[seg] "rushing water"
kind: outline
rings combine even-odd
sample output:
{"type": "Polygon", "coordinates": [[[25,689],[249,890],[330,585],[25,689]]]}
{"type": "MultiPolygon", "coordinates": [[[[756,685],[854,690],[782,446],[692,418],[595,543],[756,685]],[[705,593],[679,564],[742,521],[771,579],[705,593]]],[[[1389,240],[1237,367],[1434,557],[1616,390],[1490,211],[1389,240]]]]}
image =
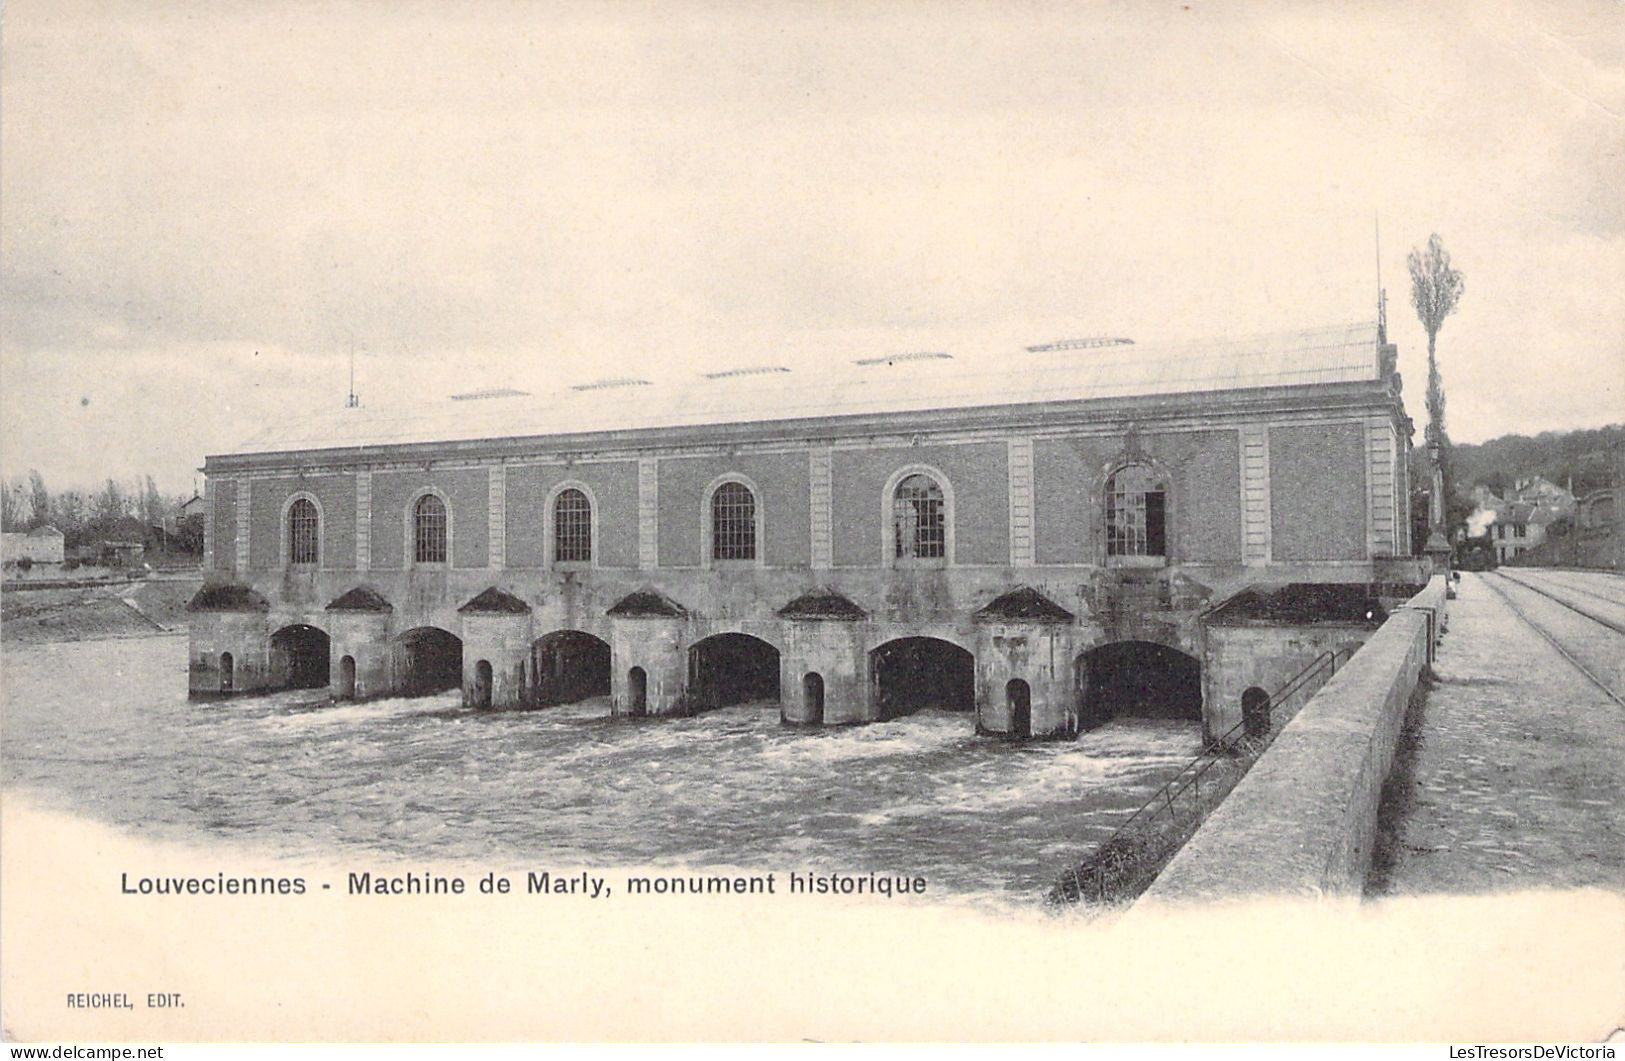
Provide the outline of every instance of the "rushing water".
{"type": "Polygon", "coordinates": [[[930,711],[869,726],[809,731],[781,726],[776,704],[729,708],[689,719],[612,719],[603,700],[531,711],[479,712],[461,707],[457,694],[336,705],[310,689],[203,704],[187,700],[185,639],[163,637],[8,648],[4,654],[3,784],[52,806],[156,838],[240,841],[288,854],[372,853],[421,859],[482,861],[500,869],[538,864],[708,866],[924,874],[933,892],[1000,893],[1020,902],[1038,898],[1058,872],[1102,838],[1200,747],[1198,727],[1190,722],[1118,720],[1073,742],[1010,743],[974,736],[969,715],[930,711]]]}

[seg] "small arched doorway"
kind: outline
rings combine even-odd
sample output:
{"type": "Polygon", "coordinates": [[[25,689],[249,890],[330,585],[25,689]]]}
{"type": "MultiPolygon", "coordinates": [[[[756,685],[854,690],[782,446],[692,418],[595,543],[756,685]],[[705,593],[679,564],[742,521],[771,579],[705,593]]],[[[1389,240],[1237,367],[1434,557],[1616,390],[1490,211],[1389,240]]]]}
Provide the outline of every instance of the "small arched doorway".
{"type": "Polygon", "coordinates": [[[633,717],[643,717],[647,715],[647,676],[643,668],[634,666],[629,670],[627,679],[628,691],[628,714],[633,717]]]}
{"type": "Polygon", "coordinates": [[[1009,733],[1011,737],[1026,738],[1032,736],[1031,715],[1031,697],[1029,684],[1021,679],[1013,679],[1006,684],[1006,697],[1011,719],[1009,733]]]}
{"type": "Polygon", "coordinates": [[[1271,698],[1266,691],[1258,687],[1251,687],[1244,692],[1241,699],[1242,714],[1245,735],[1250,738],[1266,737],[1271,730],[1271,698]]]}
{"type": "Polygon", "coordinates": [[[488,708],[492,706],[493,673],[491,663],[487,660],[481,659],[476,662],[475,669],[475,678],[470,697],[470,706],[477,708],[488,708]]]}
{"type": "Polygon", "coordinates": [[[353,656],[347,655],[341,657],[338,694],[339,699],[346,700],[354,700],[356,693],[356,664],[353,656]]]}
{"type": "Polygon", "coordinates": [[[234,688],[234,660],[231,652],[223,652],[220,657],[220,692],[231,692],[234,688]]]}
{"type": "Polygon", "coordinates": [[[824,681],[819,673],[809,672],[803,677],[803,696],[805,716],[804,720],[807,724],[820,725],[824,720],[824,681]]]}

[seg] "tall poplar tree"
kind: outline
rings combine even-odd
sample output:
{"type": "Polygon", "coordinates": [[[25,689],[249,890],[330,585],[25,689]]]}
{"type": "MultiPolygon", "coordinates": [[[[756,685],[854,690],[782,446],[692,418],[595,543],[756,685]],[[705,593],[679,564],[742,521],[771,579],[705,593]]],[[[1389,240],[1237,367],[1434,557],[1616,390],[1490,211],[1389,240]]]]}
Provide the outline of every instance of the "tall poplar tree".
{"type": "Polygon", "coordinates": [[[1412,282],[1412,302],[1428,337],[1428,375],[1426,401],[1429,419],[1428,438],[1445,445],[1445,400],[1436,355],[1436,339],[1446,317],[1456,311],[1464,286],[1462,274],[1451,267],[1450,255],[1443,247],[1441,238],[1435,233],[1430,236],[1425,251],[1413,249],[1407,260],[1412,282]]]}

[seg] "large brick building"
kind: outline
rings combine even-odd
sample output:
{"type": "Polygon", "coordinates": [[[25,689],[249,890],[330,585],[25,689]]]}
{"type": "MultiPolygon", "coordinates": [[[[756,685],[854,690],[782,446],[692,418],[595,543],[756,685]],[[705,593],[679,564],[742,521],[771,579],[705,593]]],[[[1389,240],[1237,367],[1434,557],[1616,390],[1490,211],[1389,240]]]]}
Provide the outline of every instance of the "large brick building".
{"type": "Polygon", "coordinates": [[[1210,660],[1204,616],[1247,588],[1413,582],[1406,492],[1410,431],[1392,355],[1375,325],[1355,326],[1157,350],[1112,339],[1062,342],[977,356],[934,352],[851,358],[814,373],[761,364],[664,385],[628,377],[541,394],[501,391],[461,396],[403,413],[347,408],[284,423],[236,451],[207,457],[206,586],[193,605],[190,688],[200,695],[297,685],[328,686],[339,697],[372,697],[460,684],[470,704],[504,706],[608,693],[618,714],[665,714],[746,699],[778,699],[788,722],[832,724],[883,719],[925,703],[971,710],[984,733],[1064,735],[1126,704],[1200,714],[1213,732],[1238,718],[1243,689],[1272,687],[1317,650],[1286,626],[1242,655],[1210,660]]]}

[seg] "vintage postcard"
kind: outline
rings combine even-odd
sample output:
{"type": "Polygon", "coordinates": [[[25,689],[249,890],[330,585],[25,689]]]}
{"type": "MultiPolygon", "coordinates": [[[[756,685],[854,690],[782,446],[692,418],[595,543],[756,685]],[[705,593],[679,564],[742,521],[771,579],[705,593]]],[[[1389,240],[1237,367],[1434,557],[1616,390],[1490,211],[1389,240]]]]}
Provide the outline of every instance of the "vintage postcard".
{"type": "Polygon", "coordinates": [[[0,455],[5,531],[0,627],[0,1031],[10,1043],[704,1040],[1438,1041],[1609,1044],[1625,1017],[1625,240],[1625,12],[1616,4],[799,3],[16,3],[0,19],[0,455]]]}

